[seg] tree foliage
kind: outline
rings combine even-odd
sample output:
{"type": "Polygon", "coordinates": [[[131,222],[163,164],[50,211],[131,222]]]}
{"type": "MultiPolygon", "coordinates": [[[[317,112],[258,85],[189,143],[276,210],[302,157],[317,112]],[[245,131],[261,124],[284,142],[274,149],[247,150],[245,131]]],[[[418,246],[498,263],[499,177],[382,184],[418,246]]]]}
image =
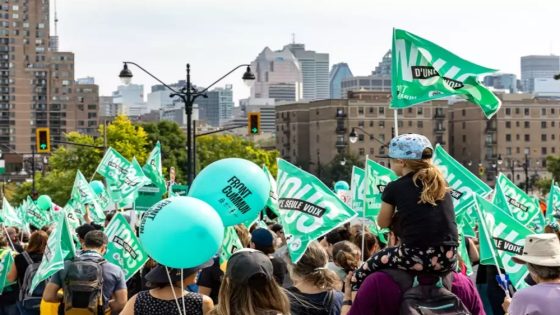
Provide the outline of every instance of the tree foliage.
{"type": "MultiPolygon", "coordinates": [[[[70,145],[58,147],[50,156],[47,170],[44,176],[40,173],[35,174],[36,190],[39,195],[45,194],[50,196],[53,202],[62,206],[66,204],[72,188],[77,170],[79,170],[89,179],[94,177],[96,168],[104,154],[104,128],[102,124],[98,130],[100,136],[94,137],[76,132],[66,133],[66,142],[91,146],[70,145]]],[[[148,143],[147,134],[142,127],[133,125],[126,116],[118,116],[107,128],[107,145],[114,148],[129,160],[136,157],[140,164],[144,163],[151,148],[146,148],[148,143]]],[[[31,193],[33,183],[23,183],[14,190],[12,203],[18,204],[31,193]]]]}
{"type": "Polygon", "coordinates": [[[186,145],[186,137],[183,131],[176,122],[166,120],[155,123],[145,123],[141,125],[148,134],[148,147],[153,148],[158,141],[160,141],[162,154],[163,173],[166,174],[172,166],[176,171],[176,178],[181,179],[185,178],[187,158],[186,145]]]}
{"type": "Polygon", "coordinates": [[[552,156],[548,156],[547,159],[547,169],[552,175],[552,177],[556,183],[560,182],[560,156],[556,157],[552,156]]]}
{"type": "Polygon", "coordinates": [[[352,167],[355,166],[363,168],[364,164],[363,160],[354,155],[348,154],[339,154],[332,160],[328,164],[324,165],[319,165],[319,170],[315,171],[315,175],[329,187],[333,187],[335,182],[343,180],[349,183],[351,182],[352,167]],[[341,161],[345,161],[344,165],[341,164],[341,161]]]}
{"type": "Polygon", "coordinates": [[[274,176],[277,171],[277,164],[276,160],[278,156],[278,151],[274,150],[270,151],[259,148],[253,143],[241,137],[232,135],[208,135],[196,138],[196,167],[197,173],[209,164],[220,159],[234,157],[250,160],[260,166],[265,165],[274,176]]]}

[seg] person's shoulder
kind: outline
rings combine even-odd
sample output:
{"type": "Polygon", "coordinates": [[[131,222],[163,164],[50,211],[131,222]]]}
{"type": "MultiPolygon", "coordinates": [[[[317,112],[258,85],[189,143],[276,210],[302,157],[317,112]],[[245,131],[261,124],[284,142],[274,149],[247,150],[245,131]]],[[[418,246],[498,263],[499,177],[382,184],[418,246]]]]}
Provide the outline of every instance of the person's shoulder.
{"type": "Polygon", "coordinates": [[[121,267],[118,266],[106,260],[105,260],[103,264],[101,265],[104,272],[105,272],[117,277],[124,277],[124,272],[121,267]]]}

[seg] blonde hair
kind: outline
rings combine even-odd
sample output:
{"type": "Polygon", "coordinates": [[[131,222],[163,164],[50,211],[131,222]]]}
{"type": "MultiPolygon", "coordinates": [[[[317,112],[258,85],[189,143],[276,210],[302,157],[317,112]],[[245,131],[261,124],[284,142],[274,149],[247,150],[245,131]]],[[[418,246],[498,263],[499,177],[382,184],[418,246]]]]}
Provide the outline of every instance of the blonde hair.
{"type": "Polygon", "coordinates": [[[209,314],[212,315],[235,315],[239,314],[250,315],[270,314],[273,310],[275,314],[290,314],[290,302],[284,290],[278,285],[274,279],[258,279],[263,281],[247,284],[239,284],[231,280],[227,274],[223,277],[218,298],[219,302],[209,314]]]}
{"type": "Polygon", "coordinates": [[[324,290],[330,290],[335,289],[338,282],[338,276],[333,271],[329,270],[326,266],[328,262],[328,255],[324,248],[316,241],[312,241],[309,245],[305,253],[296,264],[289,263],[289,270],[292,276],[296,277],[307,283],[324,290]]]}
{"type": "MultiPolygon", "coordinates": [[[[436,202],[444,199],[449,188],[442,173],[432,162],[431,158],[419,160],[404,160],[405,166],[414,172],[413,181],[416,186],[418,181],[421,182],[423,188],[418,203],[427,203],[432,205],[436,205],[436,202]]],[[[431,156],[433,151],[427,147],[423,152],[423,156],[431,156]]]]}

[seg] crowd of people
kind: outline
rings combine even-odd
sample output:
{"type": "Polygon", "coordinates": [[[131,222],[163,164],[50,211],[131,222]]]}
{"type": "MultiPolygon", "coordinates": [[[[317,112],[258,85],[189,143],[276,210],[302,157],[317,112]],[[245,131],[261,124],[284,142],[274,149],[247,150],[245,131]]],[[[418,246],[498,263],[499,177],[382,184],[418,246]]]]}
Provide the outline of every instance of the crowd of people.
{"type": "Polygon", "coordinates": [[[32,231],[30,235],[13,227],[5,227],[0,235],[0,255],[14,255],[14,262],[7,275],[6,286],[0,296],[0,315],[39,314],[41,303],[59,303],[58,314],[165,314],[260,315],[295,314],[327,315],[348,314],[404,314],[407,307],[438,308],[437,304],[428,304],[441,299],[458,311],[452,314],[495,315],[555,314],[560,307],[560,244],[557,225],[549,224],[546,231],[551,233],[530,235],[527,239],[522,253],[514,258],[515,263],[526,264],[530,274],[526,281],[529,287],[515,292],[512,287],[504,288],[498,284],[495,276],[501,272],[495,266],[479,265],[479,244],[476,238],[464,238],[470,262],[475,266],[476,275],[470,278],[463,258],[458,253],[459,240],[452,201],[442,174],[431,162],[433,150],[428,140],[420,135],[407,135],[392,139],[389,152],[394,170],[400,177],[385,187],[377,223],[381,228],[389,227],[390,233],[372,233],[364,220],[353,220],[310,243],[302,257],[295,263],[289,258],[288,243],[283,226],[275,221],[273,215],[249,228],[236,224],[235,230],[244,248],[236,250],[225,264],[220,263],[219,253],[201,265],[184,269],[169,268],[151,260],[127,282],[123,270],[104,259],[108,243],[103,227],[89,221],[75,230],[81,248],[74,258],[65,262],[64,268],[30,291],[30,279],[43,258],[51,228],[32,231]],[[427,291],[431,296],[430,301],[422,301],[427,291]]]}

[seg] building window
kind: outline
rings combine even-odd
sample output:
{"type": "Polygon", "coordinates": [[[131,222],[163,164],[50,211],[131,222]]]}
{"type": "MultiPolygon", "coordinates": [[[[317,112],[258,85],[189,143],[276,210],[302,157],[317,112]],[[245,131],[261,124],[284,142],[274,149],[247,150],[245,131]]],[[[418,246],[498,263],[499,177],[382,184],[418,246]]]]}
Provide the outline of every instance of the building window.
{"type": "Polygon", "coordinates": [[[358,140],[361,142],[365,141],[364,140],[364,135],[363,134],[359,134],[358,136],[358,140]]]}
{"type": "Polygon", "coordinates": [[[520,139],[520,135],[518,134],[516,134],[516,140],[519,141],[520,139]]]}
{"type": "MultiPolygon", "coordinates": [[[[507,142],[511,142],[511,134],[506,134],[506,137],[505,138],[507,142]]],[[[464,136],[463,141],[466,141],[465,137],[464,136]]]]}
{"type": "Polygon", "coordinates": [[[417,107],[417,115],[423,115],[423,110],[420,106],[418,109],[417,107]]]}
{"type": "Polygon", "coordinates": [[[507,128],[511,128],[511,122],[510,121],[506,121],[505,125],[506,127],[507,128]]]}
{"type": "Polygon", "coordinates": [[[466,140],[466,135],[462,135],[462,140],[464,143],[468,140],[466,140]]]}
{"type": "Polygon", "coordinates": [[[551,146],[551,153],[553,154],[557,153],[556,152],[554,145],[552,148],[551,146]]]}
{"type": "Polygon", "coordinates": [[[520,122],[518,121],[516,121],[516,127],[520,127],[520,122]]]}
{"type": "Polygon", "coordinates": [[[555,134],[551,134],[551,140],[555,140],[555,134]]]}
{"type": "Polygon", "coordinates": [[[520,114],[520,108],[515,108],[515,114],[518,115],[520,114]]]}
{"type": "Polygon", "coordinates": [[[464,109],[462,109],[462,115],[463,117],[466,116],[466,110],[464,109]]]}
{"type": "Polygon", "coordinates": [[[547,141],[547,135],[545,134],[541,134],[541,141],[547,141]]]}
{"type": "Polygon", "coordinates": [[[404,125],[403,121],[398,120],[400,121],[398,121],[398,126],[399,128],[404,126],[404,125]]]}
{"type": "Polygon", "coordinates": [[[511,155],[512,153],[512,148],[510,147],[506,147],[506,155],[511,155]]]}
{"type": "Polygon", "coordinates": [[[554,115],[555,115],[555,108],[551,108],[551,114],[554,115]]]}
{"type": "Polygon", "coordinates": [[[374,121],[370,121],[369,124],[370,127],[373,127],[374,125],[374,121]]]}
{"type": "Polygon", "coordinates": [[[359,127],[364,127],[364,121],[359,121],[358,124],[359,127]]]}
{"type": "Polygon", "coordinates": [[[524,123],[524,128],[530,128],[530,122],[526,121],[524,123]]]}
{"type": "Polygon", "coordinates": [[[524,137],[525,142],[530,142],[530,135],[529,134],[525,134],[524,137]]]}
{"type": "Polygon", "coordinates": [[[530,109],[528,108],[524,108],[524,114],[525,116],[529,116],[530,114],[530,109]]]}
{"type": "Polygon", "coordinates": [[[466,122],[462,122],[462,129],[466,129],[466,122]]]}
{"type": "Polygon", "coordinates": [[[363,115],[364,113],[364,107],[359,107],[358,110],[358,115],[363,115]]]}
{"type": "Polygon", "coordinates": [[[417,121],[417,128],[421,128],[419,129],[423,128],[423,121],[417,121]]]}
{"type": "Polygon", "coordinates": [[[541,154],[543,155],[547,155],[547,148],[546,147],[542,147],[541,150],[541,154]]]}
{"type": "Polygon", "coordinates": [[[411,114],[412,112],[412,108],[408,108],[407,111],[407,113],[411,114]]]}
{"type": "Polygon", "coordinates": [[[379,123],[378,123],[380,128],[385,128],[385,121],[379,121],[379,123]]]}
{"type": "Polygon", "coordinates": [[[546,108],[542,108],[541,111],[541,115],[546,116],[546,108]]]}
{"type": "Polygon", "coordinates": [[[511,114],[511,108],[506,108],[505,110],[505,114],[506,116],[510,116],[511,114]]]}
{"type": "Polygon", "coordinates": [[[551,127],[555,127],[555,121],[552,121],[551,123],[551,127]]]}
{"type": "Polygon", "coordinates": [[[384,111],[384,107],[379,107],[379,113],[380,115],[384,115],[385,114],[384,111]]]}
{"type": "Polygon", "coordinates": [[[541,128],[547,128],[547,124],[546,121],[542,121],[541,124],[541,128]]]}
{"type": "Polygon", "coordinates": [[[516,154],[519,154],[520,152],[520,147],[516,147],[516,154]]]}
{"type": "Polygon", "coordinates": [[[398,109],[397,112],[398,115],[402,115],[403,114],[403,110],[402,109],[398,109]]]}
{"type": "Polygon", "coordinates": [[[374,113],[374,107],[369,107],[369,113],[372,114],[374,113]]]}
{"type": "Polygon", "coordinates": [[[371,155],[375,154],[374,153],[374,148],[370,148],[369,153],[371,155]]]}
{"type": "Polygon", "coordinates": [[[365,149],[363,148],[359,148],[359,155],[364,155],[365,153],[365,149]]]}
{"type": "Polygon", "coordinates": [[[412,127],[413,123],[412,121],[408,121],[408,127],[412,127]]]}

